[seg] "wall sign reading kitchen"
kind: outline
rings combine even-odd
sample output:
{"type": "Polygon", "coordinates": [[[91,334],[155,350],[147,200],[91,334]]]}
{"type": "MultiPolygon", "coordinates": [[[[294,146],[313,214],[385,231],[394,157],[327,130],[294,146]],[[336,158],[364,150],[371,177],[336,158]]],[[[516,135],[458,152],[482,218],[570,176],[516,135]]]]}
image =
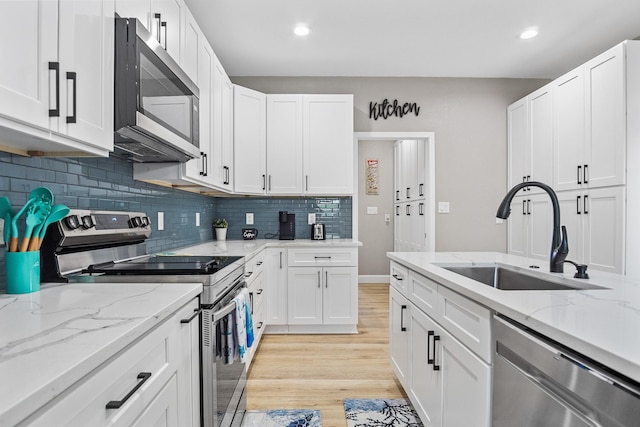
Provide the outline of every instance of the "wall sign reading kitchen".
{"type": "Polygon", "coordinates": [[[420,109],[416,102],[412,103],[405,102],[404,104],[400,104],[397,99],[390,102],[386,97],[381,103],[371,101],[369,105],[370,119],[378,120],[378,118],[386,119],[393,116],[402,118],[405,115],[413,113],[418,117],[420,109]]]}

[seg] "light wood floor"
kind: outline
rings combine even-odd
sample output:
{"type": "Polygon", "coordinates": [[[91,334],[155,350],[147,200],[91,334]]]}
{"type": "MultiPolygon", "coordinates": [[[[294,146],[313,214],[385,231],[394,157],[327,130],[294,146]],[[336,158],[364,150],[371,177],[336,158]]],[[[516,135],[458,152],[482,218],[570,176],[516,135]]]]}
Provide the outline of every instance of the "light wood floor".
{"type": "Polygon", "coordinates": [[[342,399],[349,398],[400,398],[405,396],[390,367],[388,356],[388,311],[389,289],[387,284],[368,284],[359,286],[359,335],[264,335],[250,368],[247,387],[247,410],[274,409],[316,409],[321,411],[323,427],[346,427],[342,399]]]}

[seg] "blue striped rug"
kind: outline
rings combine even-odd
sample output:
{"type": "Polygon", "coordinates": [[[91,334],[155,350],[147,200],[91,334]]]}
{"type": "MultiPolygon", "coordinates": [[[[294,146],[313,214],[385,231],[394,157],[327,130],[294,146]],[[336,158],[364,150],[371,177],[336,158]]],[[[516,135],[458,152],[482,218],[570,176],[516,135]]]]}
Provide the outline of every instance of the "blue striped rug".
{"type": "Polygon", "coordinates": [[[397,427],[424,427],[410,402],[404,399],[345,399],[344,402],[345,413],[348,427],[369,427],[374,426],[397,427]]]}
{"type": "Polygon", "coordinates": [[[281,410],[271,410],[259,411],[251,410],[246,412],[243,419],[242,427],[321,427],[321,416],[319,410],[298,409],[290,410],[281,410]]]}

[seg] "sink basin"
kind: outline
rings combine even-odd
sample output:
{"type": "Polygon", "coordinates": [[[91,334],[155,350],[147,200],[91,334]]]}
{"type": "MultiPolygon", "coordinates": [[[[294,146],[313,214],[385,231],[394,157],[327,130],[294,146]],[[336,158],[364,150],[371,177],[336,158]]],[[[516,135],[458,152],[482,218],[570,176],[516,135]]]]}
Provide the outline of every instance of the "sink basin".
{"type": "Polygon", "coordinates": [[[441,265],[440,267],[473,280],[498,289],[510,291],[517,290],[573,290],[596,289],[606,289],[586,282],[569,281],[563,278],[552,278],[542,277],[502,266],[465,266],[441,265]]]}

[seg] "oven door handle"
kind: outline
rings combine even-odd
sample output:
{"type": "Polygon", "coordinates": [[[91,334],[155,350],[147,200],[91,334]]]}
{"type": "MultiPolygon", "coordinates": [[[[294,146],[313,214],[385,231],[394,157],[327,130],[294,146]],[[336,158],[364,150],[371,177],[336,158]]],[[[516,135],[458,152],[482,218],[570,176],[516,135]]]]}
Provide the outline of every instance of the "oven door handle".
{"type": "Polygon", "coordinates": [[[231,301],[230,303],[221,309],[213,313],[213,322],[216,323],[222,319],[234,310],[236,309],[236,305],[235,301],[231,301]]]}

